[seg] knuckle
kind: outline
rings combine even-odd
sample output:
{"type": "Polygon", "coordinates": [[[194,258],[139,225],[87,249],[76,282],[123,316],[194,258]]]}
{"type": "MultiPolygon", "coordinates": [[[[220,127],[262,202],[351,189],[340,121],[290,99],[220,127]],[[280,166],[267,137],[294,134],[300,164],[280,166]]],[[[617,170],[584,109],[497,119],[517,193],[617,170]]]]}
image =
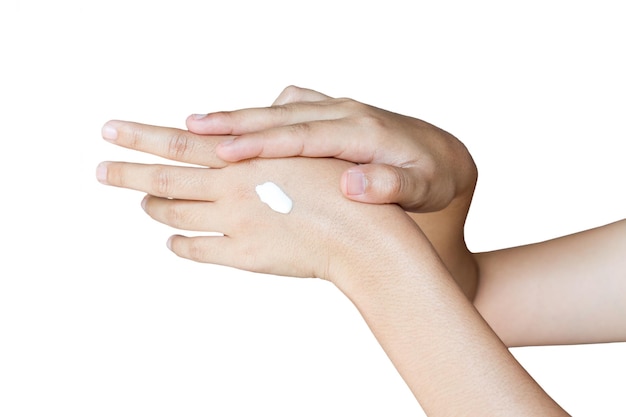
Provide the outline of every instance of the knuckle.
{"type": "Polygon", "coordinates": [[[384,130],[389,128],[385,112],[381,112],[377,109],[363,103],[350,99],[339,99],[344,100],[340,105],[344,107],[347,115],[357,124],[363,128],[369,133],[377,135],[383,134],[384,130]]]}
{"type": "Polygon", "coordinates": [[[231,227],[233,231],[240,232],[244,232],[249,230],[253,230],[258,227],[258,220],[250,216],[241,215],[237,215],[237,216],[233,218],[231,227]]]}
{"type": "Polygon", "coordinates": [[[382,137],[384,134],[384,132],[387,128],[385,119],[375,114],[371,113],[366,113],[358,116],[358,124],[362,126],[369,134],[376,138],[382,137]]]}
{"type": "Polygon", "coordinates": [[[293,124],[289,126],[288,131],[290,136],[301,137],[305,138],[310,136],[313,129],[312,123],[308,122],[303,122],[301,123],[293,124]]]}
{"type": "Polygon", "coordinates": [[[124,178],[117,164],[115,163],[109,163],[107,165],[106,180],[108,184],[119,186],[123,185],[123,180],[124,178]]]}
{"type": "Polygon", "coordinates": [[[430,184],[426,181],[416,181],[412,176],[408,175],[401,169],[391,169],[387,178],[385,189],[388,202],[397,203],[402,205],[409,204],[419,204],[424,198],[425,193],[427,192],[430,184]]]}
{"type": "Polygon", "coordinates": [[[244,242],[239,242],[236,253],[240,254],[237,261],[237,267],[241,269],[256,272],[269,272],[270,270],[268,267],[266,257],[262,256],[262,249],[259,244],[249,241],[244,242]]]}
{"type": "Polygon", "coordinates": [[[169,170],[164,167],[157,167],[152,177],[151,191],[150,194],[162,197],[167,197],[169,196],[173,186],[173,181],[169,170]]]}
{"type": "Polygon", "coordinates": [[[390,172],[390,176],[388,180],[388,189],[389,195],[393,198],[402,195],[406,191],[407,187],[407,182],[404,176],[396,169],[392,169],[390,172]]]}
{"type": "Polygon", "coordinates": [[[198,237],[193,239],[187,239],[186,246],[185,257],[193,261],[200,262],[205,262],[207,258],[206,257],[206,249],[202,241],[198,237]]]}
{"type": "Polygon", "coordinates": [[[379,129],[386,126],[387,122],[387,113],[363,103],[349,99],[344,105],[351,111],[348,113],[360,123],[368,127],[379,129]]]}
{"type": "Polygon", "coordinates": [[[439,207],[440,203],[437,199],[437,193],[441,194],[441,183],[436,181],[438,176],[432,160],[429,158],[423,158],[419,165],[411,168],[403,174],[397,172],[399,184],[396,192],[397,200],[396,202],[408,208],[412,211],[428,211],[433,208],[444,208],[439,207]]]}
{"type": "Polygon", "coordinates": [[[303,90],[300,88],[294,85],[290,85],[286,87],[285,87],[279,96],[282,99],[288,102],[297,101],[299,101],[303,90]]]}
{"type": "Polygon", "coordinates": [[[129,125],[131,126],[124,126],[123,134],[126,139],[128,147],[132,149],[143,149],[143,145],[145,141],[145,135],[143,129],[139,126],[129,125]]]}
{"type": "Polygon", "coordinates": [[[357,114],[362,112],[366,106],[362,103],[353,99],[349,98],[338,98],[333,100],[334,102],[345,109],[348,114],[357,114]]]}
{"type": "Polygon", "coordinates": [[[287,111],[286,105],[280,104],[278,105],[274,105],[268,108],[273,116],[280,119],[284,117],[286,115],[287,111]]]}
{"type": "Polygon", "coordinates": [[[168,158],[176,160],[180,160],[193,153],[194,143],[193,139],[189,135],[184,132],[176,132],[169,138],[168,143],[168,148],[167,152],[168,158]]]}
{"type": "Polygon", "coordinates": [[[107,181],[109,184],[124,188],[128,188],[130,186],[129,181],[129,176],[127,172],[127,165],[123,163],[110,163],[107,167],[107,181]]]}
{"type": "Polygon", "coordinates": [[[164,210],[164,221],[166,224],[175,228],[181,229],[185,216],[180,207],[176,204],[171,204],[164,210]]]}

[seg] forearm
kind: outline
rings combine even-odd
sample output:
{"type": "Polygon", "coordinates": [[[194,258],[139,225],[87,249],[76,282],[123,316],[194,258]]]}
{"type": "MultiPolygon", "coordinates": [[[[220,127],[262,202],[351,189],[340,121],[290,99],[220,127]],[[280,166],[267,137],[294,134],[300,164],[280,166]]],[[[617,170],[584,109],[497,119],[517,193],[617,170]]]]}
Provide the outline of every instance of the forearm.
{"type": "Polygon", "coordinates": [[[480,267],[480,285],[475,302],[476,307],[508,346],[626,341],[626,256],[626,219],[608,225],[544,242],[475,255],[480,267]]]}
{"type": "Polygon", "coordinates": [[[474,300],[478,286],[478,280],[479,276],[478,267],[475,257],[467,248],[464,236],[464,225],[472,196],[465,196],[453,201],[446,209],[437,212],[420,214],[410,213],[411,218],[416,222],[431,243],[459,287],[470,301],[474,300]]]}
{"type": "MultiPolygon", "coordinates": [[[[218,232],[221,236],[171,237],[168,245],[173,252],[185,258],[264,273],[329,279],[353,300],[417,397],[431,415],[494,415],[497,410],[511,416],[511,410],[519,410],[527,416],[530,410],[558,410],[516,362],[486,325],[460,290],[421,231],[399,206],[364,204],[348,201],[336,187],[337,179],[349,164],[335,159],[292,158],[259,160],[216,167],[209,161],[210,169],[115,162],[105,162],[97,168],[98,179],[105,184],[135,189],[148,193],[142,205],[151,218],[179,229],[203,232],[218,232]],[[275,212],[257,197],[255,186],[269,180],[276,182],[295,204],[288,215],[275,212]]],[[[117,122],[107,127],[116,129],[115,144],[162,155],[173,148],[163,145],[172,139],[178,144],[181,131],[117,122]]],[[[190,159],[181,157],[181,162],[197,162],[197,157],[212,158],[210,152],[190,159]]],[[[214,139],[204,138],[206,147],[214,139]]]]}
{"type": "Polygon", "coordinates": [[[449,142],[447,153],[457,169],[453,172],[457,177],[454,182],[457,186],[455,190],[455,195],[447,207],[439,211],[428,213],[408,213],[418,225],[436,250],[446,267],[469,300],[473,300],[476,294],[478,283],[478,266],[475,258],[466,245],[464,234],[464,228],[476,184],[478,172],[472,157],[466,148],[458,141],[454,140],[449,142]]]}
{"type": "Polygon", "coordinates": [[[459,289],[426,240],[416,227],[408,233],[404,224],[405,233],[392,243],[387,242],[384,253],[379,251],[377,257],[369,258],[367,263],[348,273],[353,278],[340,280],[338,286],[352,301],[360,311],[376,337],[426,412],[430,416],[482,416],[486,415],[561,416],[567,414],[549,398],[515,360],[459,289]],[[392,254],[405,253],[407,246],[420,255],[397,259],[392,254]]]}

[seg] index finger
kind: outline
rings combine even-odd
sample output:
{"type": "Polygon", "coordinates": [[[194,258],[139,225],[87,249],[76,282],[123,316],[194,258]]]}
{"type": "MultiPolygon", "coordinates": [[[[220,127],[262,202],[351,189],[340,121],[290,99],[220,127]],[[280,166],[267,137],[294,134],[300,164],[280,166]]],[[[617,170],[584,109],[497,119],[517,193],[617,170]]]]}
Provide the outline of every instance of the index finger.
{"type": "Polygon", "coordinates": [[[215,150],[217,145],[221,142],[230,139],[230,136],[202,136],[180,129],[156,126],[117,120],[111,120],[102,127],[102,135],[105,140],[123,147],[163,157],[171,160],[214,168],[221,168],[227,165],[224,161],[217,157],[215,150]]]}
{"type": "Polygon", "coordinates": [[[249,108],[231,111],[224,111],[216,112],[205,115],[193,115],[188,117],[186,121],[187,126],[190,131],[200,134],[240,135],[276,127],[317,120],[334,120],[344,118],[352,112],[352,103],[346,99],[329,99],[325,100],[293,102],[267,107],[249,108]]]}

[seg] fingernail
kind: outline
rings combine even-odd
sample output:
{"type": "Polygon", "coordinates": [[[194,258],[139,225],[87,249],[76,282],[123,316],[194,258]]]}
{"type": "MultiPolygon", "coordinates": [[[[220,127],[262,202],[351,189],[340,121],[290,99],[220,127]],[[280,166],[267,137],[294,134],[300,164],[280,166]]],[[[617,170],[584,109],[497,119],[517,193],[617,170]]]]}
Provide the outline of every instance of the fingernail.
{"type": "Polygon", "coordinates": [[[362,172],[356,171],[348,171],[347,180],[347,195],[360,195],[365,192],[366,184],[366,180],[365,176],[362,172]]]}
{"type": "Polygon", "coordinates": [[[167,248],[170,250],[172,250],[172,243],[171,243],[173,239],[174,236],[170,236],[167,241],[166,244],[167,248]]]}
{"type": "Polygon", "coordinates": [[[107,181],[107,163],[103,162],[97,166],[96,172],[96,176],[97,180],[103,184],[108,184],[107,181]]]}
{"type": "Polygon", "coordinates": [[[192,114],[192,116],[191,117],[196,120],[202,119],[206,117],[208,115],[206,114],[192,114]]]}
{"type": "Polygon", "coordinates": [[[103,126],[102,131],[102,137],[106,140],[110,142],[113,142],[117,140],[118,134],[117,129],[107,123],[103,126]]]}
{"type": "Polygon", "coordinates": [[[141,206],[144,211],[146,210],[146,205],[148,197],[148,195],[144,196],[144,197],[141,202],[141,206]]]}

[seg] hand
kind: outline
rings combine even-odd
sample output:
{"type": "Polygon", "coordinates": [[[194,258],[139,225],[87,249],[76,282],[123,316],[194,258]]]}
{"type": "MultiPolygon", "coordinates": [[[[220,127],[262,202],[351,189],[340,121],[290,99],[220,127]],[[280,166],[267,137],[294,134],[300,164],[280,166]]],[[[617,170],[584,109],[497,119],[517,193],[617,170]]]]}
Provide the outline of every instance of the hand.
{"type": "MultiPolygon", "coordinates": [[[[233,136],[199,135],[183,130],[150,126],[127,122],[111,121],[104,126],[103,131],[104,138],[120,146],[157,155],[171,160],[214,168],[223,168],[230,165],[216,155],[216,151],[223,142],[231,140],[233,136]]],[[[431,242],[457,282],[469,299],[473,299],[476,291],[478,275],[474,258],[465,245],[463,227],[471,199],[471,193],[464,198],[455,199],[444,209],[437,212],[410,215],[431,242]]],[[[151,190],[146,190],[146,184],[135,184],[141,177],[134,173],[115,178],[109,171],[109,178],[104,180],[111,184],[140,190],[159,196],[175,197],[179,199],[195,199],[200,198],[195,194],[189,194],[195,183],[200,189],[205,185],[198,179],[180,184],[170,178],[171,172],[155,168],[151,173],[151,190]]],[[[343,161],[344,177],[345,170],[355,166],[343,161]]],[[[373,215],[378,216],[370,206],[373,215]]],[[[334,180],[339,181],[340,174],[334,180]]],[[[306,177],[311,174],[303,173],[306,177]]],[[[364,210],[364,206],[357,209],[364,210]]]]}
{"type": "Polygon", "coordinates": [[[223,138],[198,136],[184,131],[116,121],[108,123],[103,131],[118,145],[161,156],[172,157],[182,162],[201,164],[210,168],[136,164],[125,162],[104,162],[98,166],[98,179],[105,184],[138,190],[148,193],[142,204],[147,213],[156,220],[179,229],[201,232],[218,232],[225,236],[172,237],[169,241],[169,248],[180,256],[198,261],[230,266],[256,272],[303,277],[320,277],[336,283],[344,276],[359,276],[356,270],[384,268],[380,253],[383,247],[395,257],[403,253],[393,249],[397,242],[407,239],[408,229],[418,233],[415,224],[397,205],[382,206],[359,204],[345,199],[335,185],[341,172],[353,164],[335,159],[286,158],[282,159],[258,159],[228,164],[215,157],[211,151],[223,138]],[[255,191],[255,186],[266,181],[272,181],[279,185],[295,203],[290,214],[278,214],[261,202],[255,191]],[[189,142],[197,152],[187,152],[189,142]]]}
{"type": "Polygon", "coordinates": [[[454,415],[465,412],[493,414],[514,404],[516,414],[565,415],[520,366],[453,282],[449,272],[419,228],[398,205],[359,204],[344,198],[334,184],[341,172],[351,166],[348,162],[325,158],[256,159],[232,164],[217,161],[211,153],[187,153],[191,142],[195,149],[214,149],[223,138],[198,137],[184,131],[120,122],[106,124],[103,134],[110,140],[122,146],[162,156],[173,156],[184,162],[204,162],[209,168],[135,164],[124,162],[105,162],[98,165],[97,176],[102,183],[148,192],[142,205],[153,218],[176,228],[220,232],[225,236],[171,237],[169,247],[182,257],[260,272],[305,277],[314,276],[330,280],[351,299],[418,400],[429,414],[454,415]],[[254,190],[255,186],[269,180],[279,184],[295,203],[290,214],[276,213],[260,202],[254,190]]]}
{"type": "Polygon", "coordinates": [[[216,150],[219,157],[230,162],[257,157],[270,158],[294,156],[321,157],[333,157],[361,164],[347,169],[341,177],[341,191],[349,198],[356,201],[372,203],[396,203],[411,212],[432,212],[445,208],[456,198],[471,198],[477,177],[476,167],[466,147],[452,135],[424,121],[390,112],[349,99],[334,99],[312,90],[290,87],[284,90],[271,107],[190,116],[187,120],[187,128],[194,133],[209,135],[233,135],[237,137],[219,144],[216,150]]]}

